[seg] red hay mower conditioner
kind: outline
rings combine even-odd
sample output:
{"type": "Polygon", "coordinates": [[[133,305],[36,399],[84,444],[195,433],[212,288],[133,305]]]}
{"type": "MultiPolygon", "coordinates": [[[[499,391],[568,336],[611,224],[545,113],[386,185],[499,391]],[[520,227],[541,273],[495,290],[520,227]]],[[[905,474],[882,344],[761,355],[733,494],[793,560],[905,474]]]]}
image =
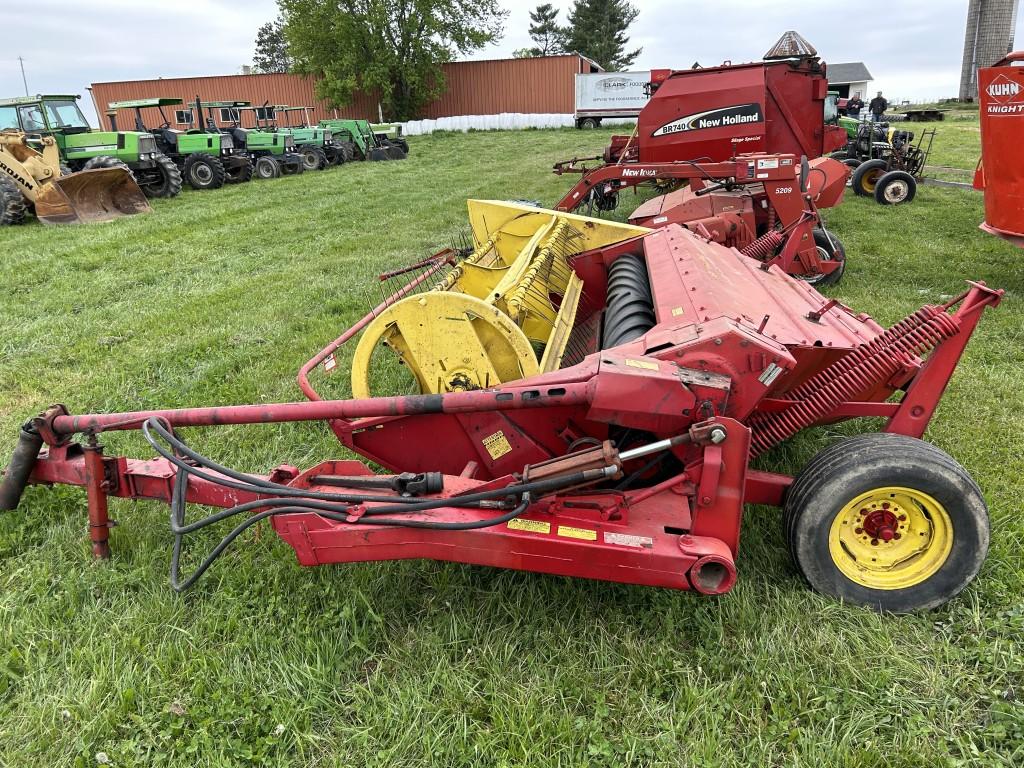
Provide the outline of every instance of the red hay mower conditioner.
{"type": "Polygon", "coordinates": [[[384,277],[409,281],[303,367],[298,381],[311,401],[82,415],[55,404],[25,425],[0,487],[0,509],[15,509],[26,485],[70,484],[85,487],[93,553],[110,557],[108,498],[155,499],[171,505],[172,585],[183,590],[247,527],[267,518],[304,565],[424,558],[718,594],[733,588],[744,504],[782,505],[786,540],[797,567],[817,591],[881,610],[906,611],[937,606],[957,593],[977,574],[988,547],[988,520],[982,494],[962,466],[920,439],[982,313],[999,302],[1002,293],[977,282],[945,305],[924,307],[887,330],[781,271],[674,225],[654,231],[515,204],[470,201],[475,248],[467,255],[450,252],[384,277]],[[285,463],[260,476],[231,470],[193,450],[179,435],[186,428],[324,420],[345,446],[393,473],[374,475],[362,461],[333,460],[302,470],[285,463]],[[751,461],[804,429],[862,416],[884,419],[883,431],[842,440],[813,458],[795,478],[751,466],[751,461]],[[376,350],[394,370],[414,379],[422,394],[321,400],[318,391],[358,335],[351,371],[354,391],[365,385],[376,350]],[[234,518],[240,520],[190,577],[178,572],[184,538],[194,531],[234,518]],[[142,429],[159,457],[134,459],[108,454],[101,442],[107,432],[142,429]],[[187,519],[189,503],[223,508],[201,519],[187,519]]]}

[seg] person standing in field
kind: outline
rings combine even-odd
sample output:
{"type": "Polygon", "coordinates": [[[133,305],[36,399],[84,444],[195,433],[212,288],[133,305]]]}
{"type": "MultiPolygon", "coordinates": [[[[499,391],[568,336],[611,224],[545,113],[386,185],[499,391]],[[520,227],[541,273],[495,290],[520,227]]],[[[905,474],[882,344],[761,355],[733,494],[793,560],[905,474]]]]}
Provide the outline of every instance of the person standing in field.
{"type": "Polygon", "coordinates": [[[859,92],[856,92],[852,98],[847,101],[846,109],[848,117],[855,118],[859,118],[861,111],[864,107],[864,103],[859,92]]]}
{"type": "Polygon", "coordinates": [[[888,107],[888,103],[880,90],[874,99],[870,102],[869,109],[875,122],[879,122],[884,114],[888,107]]]}

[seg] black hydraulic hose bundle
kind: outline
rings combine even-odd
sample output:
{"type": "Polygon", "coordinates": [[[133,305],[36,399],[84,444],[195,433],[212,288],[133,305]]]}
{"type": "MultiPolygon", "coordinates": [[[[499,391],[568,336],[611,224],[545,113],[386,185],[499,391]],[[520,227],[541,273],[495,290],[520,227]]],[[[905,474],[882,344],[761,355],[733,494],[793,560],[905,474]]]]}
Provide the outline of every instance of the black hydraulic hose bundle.
{"type": "Polygon", "coordinates": [[[524,512],[532,502],[533,495],[594,481],[605,470],[590,470],[478,492],[437,499],[421,500],[397,496],[338,494],[301,489],[276,483],[225,467],[191,449],[155,416],[144,423],[142,429],[144,437],[155,450],[177,468],[170,506],[170,526],[174,539],[170,570],[171,587],[178,593],[190,588],[237,537],[249,527],[264,519],[277,515],[312,512],[333,521],[359,525],[388,526],[438,530],[470,530],[491,527],[507,522],[524,512]],[[185,521],[188,481],[193,476],[218,485],[267,497],[243,503],[189,523],[185,521]],[[246,518],[221,539],[190,576],[182,580],[180,576],[180,559],[185,536],[234,516],[258,509],[262,511],[246,518]],[[405,519],[382,516],[409,514],[447,507],[479,509],[485,501],[500,500],[499,504],[508,511],[495,517],[465,522],[447,522],[405,519]],[[352,518],[352,507],[366,501],[383,501],[393,502],[366,510],[357,518],[352,518]],[[222,477],[210,475],[202,469],[218,472],[222,477]],[[509,510],[516,497],[520,500],[509,510]],[[171,446],[169,451],[159,440],[171,446]]]}

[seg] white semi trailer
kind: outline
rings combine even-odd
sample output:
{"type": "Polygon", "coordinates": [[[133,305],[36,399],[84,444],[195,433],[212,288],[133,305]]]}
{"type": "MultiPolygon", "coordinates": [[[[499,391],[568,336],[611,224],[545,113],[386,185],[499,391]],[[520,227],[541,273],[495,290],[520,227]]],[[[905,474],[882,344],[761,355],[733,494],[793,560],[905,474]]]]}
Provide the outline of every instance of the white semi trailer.
{"type": "Polygon", "coordinates": [[[648,86],[652,73],[648,71],[585,73],[578,73],[575,77],[575,123],[577,128],[588,129],[599,127],[603,118],[636,118],[649,99],[648,86]]]}

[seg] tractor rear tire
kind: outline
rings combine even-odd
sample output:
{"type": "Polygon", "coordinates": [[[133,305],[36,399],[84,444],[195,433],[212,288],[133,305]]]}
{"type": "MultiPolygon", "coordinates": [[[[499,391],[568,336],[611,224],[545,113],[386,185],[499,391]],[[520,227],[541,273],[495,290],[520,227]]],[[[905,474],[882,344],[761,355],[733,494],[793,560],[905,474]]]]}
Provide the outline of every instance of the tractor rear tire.
{"type": "Polygon", "coordinates": [[[183,184],[181,172],[172,159],[157,152],[154,156],[157,166],[153,174],[154,178],[139,183],[140,188],[148,198],[173,198],[180,194],[183,184]]]}
{"type": "Polygon", "coordinates": [[[20,224],[25,220],[27,212],[26,201],[20,189],[13,181],[0,176],[0,226],[10,226],[20,224]]]}
{"type": "Polygon", "coordinates": [[[938,607],[962,591],[980,570],[989,545],[989,517],[980,489],[964,468],[937,447],[911,437],[888,433],[872,433],[842,440],[817,454],[800,472],[786,494],[783,515],[784,535],[797,568],[816,591],[885,612],[906,613],[938,607]]]}
{"type": "Polygon", "coordinates": [[[310,145],[304,145],[298,148],[298,154],[302,157],[303,171],[315,171],[322,170],[329,165],[328,158],[322,148],[310,145]]]}
{"type": "Polygon", "coordinates": [[[875,186],[874,195],[876,202],[883,205],[897,205],[912,202],[916,196],[917,186],[916,179],[907,171],[895,170],[884,174],[877,182],[875,186]]]}
{"type": "Polygon", "coordinates": [[[193,190],[209,190],[218,189],[223,186],[226,180],[226,174],[225,169],[220,159],[207,153],[196,153],[189,155],[186,159],[182,170],[184,178],[193,190]]]}
{"type": "Polygon", "coordinates": [[[253,164],[247,158],[245,163],[237,164],[232,164],[225,167],[225,184],[236,184],[245,183],[251,180],[253,176],[253,164]]]}
{"type": "Polygon", "coordinates": [[[112,156],[99,155],[89,159],[83,165],[81,170],[87,170],[111,168],[121,168],[129,172],[134,178],[134,174],[131,170],[128,165],[112,156]]]}
{"type": "Polygon", "coordinates": [[[256,159],[254,170],[254,174],[257,179],[265,180],[279,178],[282,174],[282,168],[281,163],[271,156],[262,156],[256,159]]]}
{"type": "Polygon", "coordinates": [[[870,197],[874,196],[877,182],[887,171],[888,165],[885,160],[875,159],[863,162],[854,171],[851,182],[852,190],[859,196],[870,197]]]}
{"type": "Polygon", "coordinates": [[[845,250],[838,238],[821,228],[814,228],[813,235],[819,259],[823,261],[838,261],[841,265],[835,270],[827,274],[807,275],[796,275],[797,278],[818,288],[837,284],[841,279],[845,271],[845,250]]]}

